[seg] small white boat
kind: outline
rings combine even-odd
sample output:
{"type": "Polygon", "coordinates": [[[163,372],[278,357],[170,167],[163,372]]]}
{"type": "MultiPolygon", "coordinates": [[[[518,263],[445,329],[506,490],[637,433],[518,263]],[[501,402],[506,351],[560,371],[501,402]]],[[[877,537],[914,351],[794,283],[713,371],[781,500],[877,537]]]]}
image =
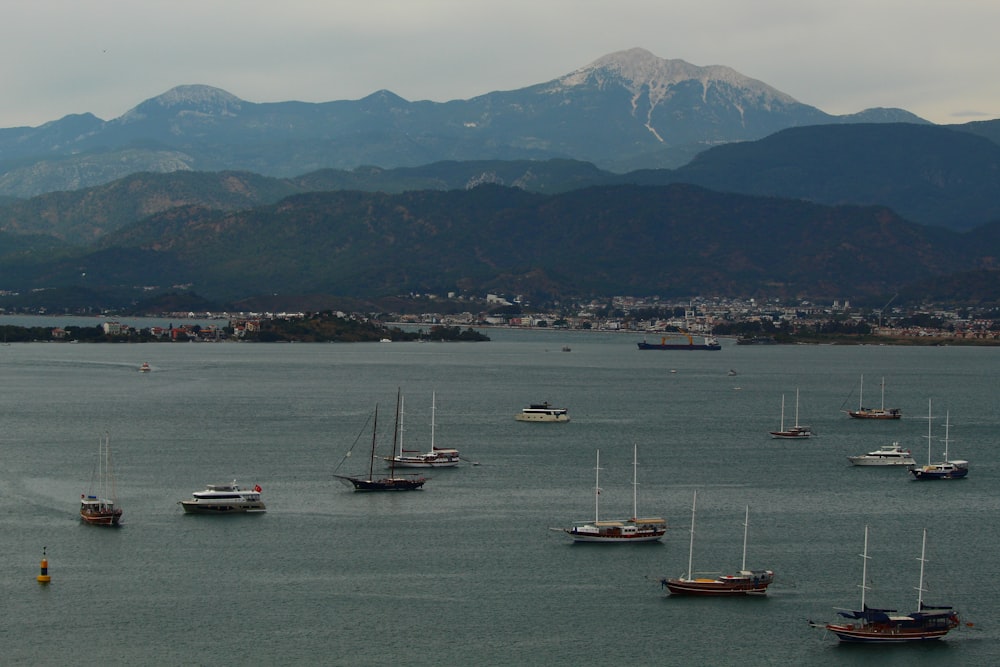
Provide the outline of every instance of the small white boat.
{"type": "Polygon", "coordinates": [[[148,362],[144,362],[140,365],[139,370],[139,372],[143,372],[144,373],[152,371],[148,362]]]}
{"type": "Polygon", "coordinates": [[[562,423],[570,421],[567,408],[553,408],[548,401],[541,403],[531,404],[515,416],[515,420],[529,422],[539,422],[562,423]]]}
{"type": "Polygon", "coordinates": [[[890,445],[884,445],[877,450],[861,455],[853,456],[849,456],[848,459],[851,464],[857,466],[877,466],[914,465],[915,461],[909,449],[902,448],[899,442],[894,442],[890,445]]]}
{"type": "Polygon", "coordinates": [[[222,514],[227,513],[261,513],[266,511],[261,495],[262,488],[257,484],[251,489],[240,489],[235,480],[229,484],[208,485],[204,491],[194,492],[192,499],[179,501],[186,513],[222,514]]]}

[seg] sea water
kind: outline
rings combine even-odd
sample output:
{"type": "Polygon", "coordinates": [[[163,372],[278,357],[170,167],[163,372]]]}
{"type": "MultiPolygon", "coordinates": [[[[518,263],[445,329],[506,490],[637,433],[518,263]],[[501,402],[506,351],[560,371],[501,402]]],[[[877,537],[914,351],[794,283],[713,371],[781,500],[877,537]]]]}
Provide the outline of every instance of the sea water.
{"type": "Polygon", "coordinates": [[[0,347],[0,533],[2,541],[0,648],[3,664],[583,665],[587,664],[678,665],[1000,664],[1000,487],[998,349],[950,347],[738,346],[727,340],[720,352],[639,351],[629,334],[489,330],[489,343],[295,344],[17,344],[0,347]],[[922,529],[928,530],[924,601],[956,606],[964,623],[943,641],[921,646],[843,646],[808,622],[834,620],[836,609],[860,605],[864,525],[870,526],[867,603],[910,612],[916,607],[922,529]],[[374,408],[379,408],[378,453],[391,449],[397,389],[403,394],[405,448],[430,449],[432,393],[436,404],[434,444],[459,449],[465,462],[458,468],[420,471],[431,477],[422,491],[396,494],[356,494],[332,474],[368,474],[374,408]],[[658,580],[687,572],[693,491],[699,491],[693,561],[695,573],[732,572],[741,566],[745,506],[750,505],[747,567],[774,569],[777,578],[765,599],[670,598],[658,580]],[[922,463],[928,458],[928,398],[933,401],[931,457],[940,458],[948,415],[950,456],[971,461],[966,481],[916,482],[901,468],[851,467],[846,458],[898,441],[922,463]],[[578,545],[556,529],[581,520],[629,518],[633,504],[633,444],[638,448],[638,514],[667,517],[668,533],[660,544],[578,545]],[[105,435],[111,440],[124,526],[114,530],[80,524],[77,511],[105,435]],[[185,515],[177,503],[211,482],[262,486],[267,514],[222,517],[185,515]],[[902,421],[852,421],[842,411],[856,407],[863,373],[866,405],[879,405],[881,378],[886,378],[886,407],[902,407],[902,421]],[[515,422],[521,407],[545,400],[571,411],[567,425],[515,422]],[[784,394],[789,424],[799,389],[799,420],[818,435],[805,441],[773,440],[784,394]],[[34,582],[45,547],[52,584],[34,582]],[[595,506],[596,451],[601,460],[599,505],[595,506]]]}

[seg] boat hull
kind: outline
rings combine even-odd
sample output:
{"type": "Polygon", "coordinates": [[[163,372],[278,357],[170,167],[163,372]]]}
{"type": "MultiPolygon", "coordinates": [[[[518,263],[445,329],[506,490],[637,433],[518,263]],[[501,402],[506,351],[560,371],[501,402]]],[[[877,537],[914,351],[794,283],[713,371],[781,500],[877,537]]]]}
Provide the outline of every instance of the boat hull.
{"type": "Polygon", "coordinates": [[[911,458],[898,458],[894,459],[885,457],[877,457],[856,456],[852,457],[848,457],[849,462],[855,466],[910,466],[915,465],[915,460],[911,458]]]}
{"type": "Polygon", "coordinates": [[[958,467],[948,470],[928,469],[932,466],[925,467],[911,468],[910,471],[916,480],[921,481],[948,480],[965,478],[968,474],[968,468],[958,467]]]}
{"type": "Polygon", "coordinates": [[[543,414],[531,413],[527,414],[521,413],[516,415],[515,416],[515,420],[525,422],[559,423],[564,423],[570,420],[569,416],[565,413],[561,414],[543,414]]]}
{"type": "Polygon", "coordinates": [[[633,543],[652,542],[660,540],[666,531],[660,531],[645,533],[639,533],[632,535],[608,535],[592,534],[577,532],[572,529],[565,529],[565,532],[573,538],[575,542],[586,543],[595,543],[614,544],[633,543]]]}
{"type": "Polygon", "coordinates": [[[848,411],[848,415],[852,418],[857,419],[884,420],[897,420],[901,419],[901,411],[898,409],[879,410],[871,409],[864,409],[856,411],[848,411]]]}
{"type": "Polygon", "coordinates": [[[774,581],[773,571],[763,571],[745,575],[737,575],[722,577],[715,579],[685,579],[681,578],[661,580],[661,585],[666,587],[671,595],[701,596],[710,597],[758,596],[766,595],[768,586],[774,581]]]}
{"type": "Polygon", "coordinates": [[[119,509],[109,511],[88,512],[81,509],[81,520],[89,525],[106,526],[120,526],[123,512],[119,509]]]}
{"type": "Polygon", "coordinates": [[[458,460],[408,460],[404,458],[395,460],[385,459],[386,463],[396,468],[441,468],[456,467],[460,464],[458,460]]]}
{"type": "Polygon", "coordinates": [[[654,344],[643,342],[637,343],[639,350],[686,350],[717,351],[722,349],[721,344],[694,344],[680,343],[672,344],[668,343],[658,344],[654,344]]]}
{"type": "Polygon", "coordinates": [[[417,478],[385,478],[374,480],[338,476],[338,477],[351,483],[355,491],[364,492],[380,492],[411,491],[421,489],[426,481],[426,478],[421,477],[417,478]]]}
{"type": "Polygon", "coordinates": [[[803,439],[812,437],[813,433],[811,431],[797,430],[799,431],[792,430],[788,431],[769,432],[773,439],[803,439]]]}
{"type": "Polygon", "coordinates": [[[224,502],[214,503],[209,503],[194,501],[181,501],[181,505],[185,513],[198,514],[227,514],[250,513],[262,513],[266,511],[266,507],[262,502],[252,503],[228,503],[224,502]]]}

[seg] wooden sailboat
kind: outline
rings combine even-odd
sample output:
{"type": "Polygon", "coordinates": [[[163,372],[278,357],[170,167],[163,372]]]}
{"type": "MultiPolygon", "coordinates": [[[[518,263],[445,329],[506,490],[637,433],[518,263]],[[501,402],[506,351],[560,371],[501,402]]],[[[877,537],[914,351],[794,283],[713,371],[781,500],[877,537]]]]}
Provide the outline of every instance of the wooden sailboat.
{"type": "Polygon", "coordinates": [[[81,496],[80,516],[83,521],[91,525],[110,526],[116,526],[120,525],[123,512],[117,505],[116,485],[110,448],[109,437],[99,439],[98,460],[94,475],[92,479],[90,492],[81,496]]]}
{"type": "Polygon", "coordinates": [[[746,557],[749,516],[749,505],[747,505],[744,524],[743,557],[740,570],[737,574],[720,576],[713,578],[696,578],[693,573],[693,549],[695,529],[695,517],[697,493],[695,490],[692,505],[692,515],[690,536],[688,571],[685,577],[661,579],[661,586],[666,587],[672,595],[709,596],[732,596],[765,595],[767,588],[774,580],[774,572],[770,570],[746,570],[746,557]]]}
{"type": "Polygon", "coordinates": [[[784,408],[785,406],[784,395],[782,395],[780,428],[776,431],[769,431],[772,438],[781,439],[795,439],[812,437],[813,433],[810,426],[799,425],[799,391],[797,388],[796,392],[795,415],[795,425],[785,430],[784,419],[784,408]]]}
{"type": "MultiPolygon", "coordinates": [[[[367,478],[338,475],[334,476],[353,485],[355,491],[407,491],[421,489],[427,480],[421,476],[410,475],[401,477],[395,476],[394,466],[390,466],[390,476],[377,479],[374,478],[374,464],[376,456],[377,424],[378,407],[376,404],[373,426],[369,473],[367,478]]],[[[394,431],[394,444],[399,432],[399,421],[401,405],[401,396],[397,393],[396,425],[394,431]]]]}
{"type": "Polygon", "coordinates": [[[879,408],[864,407],[863,394],[863,376],[862,374],[859,395],[859,406],[858,410],[850,411],[846,412],[851,418],[860,419],[901,420],[901,410],[898,408],[892,408],[886,409],[884,400],[885,382],[883,376],[881,384],[881,403],[879,408]]]}
{"type": "Polygon", "coordinates": [[[630,518],[622,520],[600,520],[600,485],[599,480],[600,464],[600,452],[597,450],[597,464],[595,468],[595,517],[593,522],[581,523],[570,528],[560,529],[569,535],[577,542],[612,543],[634,543],[658,541],[666,532],[666,521],[662,518],[639,518],[637,510],[637,446],[633,447],[633,512],[630,518]]]}
{"type": "Polygon", "coordinates": [[[928,456],[928,464],[924,466],[911,466],[909,470],[916,480],[925,481],[932,480],[961,479],[967,477],[969,470],[969,463],[965,460],[949,460],[949,441],[950,413],[946,412],[945,437],[943,441],[945,445],[944,459],[936,463],[932,459],[931,399],[928,403],[928,456]]]}
{"type": "Polygon", "coordinates": [[[868,527],[866,524],[863,557],[861,610],[839,610],[838,615],[852,622],[843,622],[823,624],[809,623],[814,627],[822,627],[834,634],[843,642],[868,643],[897,643],[939,639],[959,625],[958,614],[949,606],[930,606],[923,603],[925,558],[926,546],[926,528],[924,529],[920,561],[920,579],[918,587],[918,602],[917,611],[902,615],[893,609],[879,609],[868,607],[866,603],[866,593],[870,588],[867,584],[868,540],[868,527]]]}

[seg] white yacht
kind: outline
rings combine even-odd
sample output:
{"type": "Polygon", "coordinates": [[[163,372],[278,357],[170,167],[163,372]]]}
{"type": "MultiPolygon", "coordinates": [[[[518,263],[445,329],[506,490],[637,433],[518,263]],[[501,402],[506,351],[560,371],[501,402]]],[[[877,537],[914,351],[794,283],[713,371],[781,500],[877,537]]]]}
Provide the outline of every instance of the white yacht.
{"type": "Polygon", "coordinates": [[[529,422],[567,422],[570,420],[567,408],[553,408],[548,401],[536,404],[531,404],[515,416],[515,420],[529,422]]]}
{"type": "Polygon", "coordinates": [[[859,466],[886,466],[899,465],[910,466],[915,465],[915,461],[909,449],[903,449],[898,442],[894,442],[890,445],[883,445],[879,450],[873,451],[863,455],[849,456],[848,459],[852,465],[859,466]]]}
{"type": "Polygon", "coordinates": [[[265,512],[266,508],[261,497],[261,487],[257,485],[250,489],[240,489],[235,480],[229,484],[208,485],[204,491],[194,492],[192,499],[179,501],[186,513],[204,513],[209,514],[232,513],[258,513],[265,512]]]}

